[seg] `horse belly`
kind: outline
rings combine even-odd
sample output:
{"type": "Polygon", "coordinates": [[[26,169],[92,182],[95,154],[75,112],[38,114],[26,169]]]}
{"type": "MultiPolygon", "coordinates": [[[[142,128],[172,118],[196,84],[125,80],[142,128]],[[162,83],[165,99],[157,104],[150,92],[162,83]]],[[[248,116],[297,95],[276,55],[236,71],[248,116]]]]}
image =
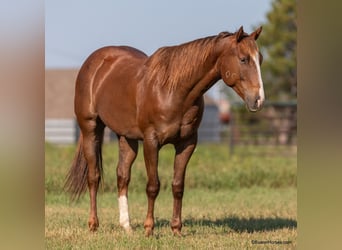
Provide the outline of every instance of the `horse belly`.
{"type": "Polygon", "coordinates": [[[115,134],[126,136],[127,138],[136,139],[142,139],[143,136],[139,128],[136,124],[135,120],[133,116],[133,112],[129,111],[126,109],[122,107],[117,107],[119,108],[114,108],[110,113],[106,112],[99,112],[99,116],[106,126],[110,128],[115,134]]]}
{"type": "Polygon", "coordinates": [[[135,123],[135,122],[130,120],[130,117],[127,117],[124,113],[120,112],[110,115],[100,115],[101,119],[107,127],[111,129],[112,131],[118,135],[121,135],[131,139],[139,139],[139,140],[143,139],[143,135],[139,128],[135,123]]]}

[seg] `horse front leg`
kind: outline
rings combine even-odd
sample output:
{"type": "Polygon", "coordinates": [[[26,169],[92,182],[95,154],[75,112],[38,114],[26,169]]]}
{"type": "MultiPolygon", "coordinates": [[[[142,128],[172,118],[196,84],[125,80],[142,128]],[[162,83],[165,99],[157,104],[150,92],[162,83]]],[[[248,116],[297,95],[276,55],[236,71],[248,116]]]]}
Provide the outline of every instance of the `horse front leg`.
{"type": "Polygon", "coordinates": [[[144,157],[146,168],[148,180],[146,188],[146,192],[148,200],[148,206],[147,215],[144,223],[145,233],[146,236],[150,236],[153,235],[154,223],[154,207],[155,201],[159,193],[160,188],[160,184],[158,174],[158,159],[159,145],[157,139],[152,136],[145,137],[143,145],[144,149],[144,157]]]}
{"type": "Polygon", "coordinates": [[[184,190],[184,183],[186,168],[189,161],[193,153],[197,143],[197,133],[194,136],[185,141],[182,141],[176,144],[175,145],[176,152],[174,166],[174,175],[172,185],[173,196],[174,200],[173,209],[173,214],[171,222],[171,228],[174,234],[180,236],[181,234],[182,222],[181,218],[182,206],[182,201],[184,190]]]}

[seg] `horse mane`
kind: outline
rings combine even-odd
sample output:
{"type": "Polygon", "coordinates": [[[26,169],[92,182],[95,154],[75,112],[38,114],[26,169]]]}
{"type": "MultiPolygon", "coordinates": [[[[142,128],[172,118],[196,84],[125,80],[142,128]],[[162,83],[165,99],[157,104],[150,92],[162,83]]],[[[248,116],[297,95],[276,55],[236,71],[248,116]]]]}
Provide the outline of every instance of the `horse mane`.
{"type": "Polygon", "coordinates": [[[214,48],[218,40],[231,35],[235,33],[226,32],[222,32],[217,35],[198,39],[193,41],[178,45],[160,48],[153,54],[149,57],[145,64],[147,67],[146,78],[147,76],[147,81],[153,84],[159,84],[171,91],[177,87],[179,83],[188,82],[195,74],[201,72],[203,66],[214,50],[214,48]]]}

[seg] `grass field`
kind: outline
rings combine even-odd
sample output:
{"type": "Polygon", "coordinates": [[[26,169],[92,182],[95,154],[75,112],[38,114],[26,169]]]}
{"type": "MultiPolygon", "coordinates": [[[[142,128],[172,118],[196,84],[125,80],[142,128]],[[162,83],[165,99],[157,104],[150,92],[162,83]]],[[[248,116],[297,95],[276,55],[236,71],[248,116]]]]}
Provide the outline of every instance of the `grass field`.
{"type": "Polygon", "coordinates": [[[116,180],[115,171],[117,155],[117,144],[104,144],[104,182],[98,196],[98,210],[100,222],[99,230],[95,233],[90,233],[87,228],[89,205],[88,195],[83,196],[78,202],[72,203],[62,189],[64,179],[75,151],[75,146],[57,147],[46,143],[45,202],[45,238],[47,249],[279,249],[296,249],[297,229],[297,168],[296,149],[287,147],[239,147],[235,149],[234,155],[230,156],[227,145],[209,144],[199,144],[188,166],[185,193],[183,201],[183,237],[179,238],[172,235],[169,223],[172,213],[172,200],[171,185],[173,157],[174,153],[171,146],[164,147],[160,154],[159,172],[161,184],[161,190],[157,199],[155,212],[156,222],[154,237],[145,238],[143,225],[147,205],[145,192],[146,178],[142,154],[140,153],[133,167],[129,196],[129,206],[131,221],[135,232],[131,235],[126,235],[119,225],[116,191],[116,180]]]}

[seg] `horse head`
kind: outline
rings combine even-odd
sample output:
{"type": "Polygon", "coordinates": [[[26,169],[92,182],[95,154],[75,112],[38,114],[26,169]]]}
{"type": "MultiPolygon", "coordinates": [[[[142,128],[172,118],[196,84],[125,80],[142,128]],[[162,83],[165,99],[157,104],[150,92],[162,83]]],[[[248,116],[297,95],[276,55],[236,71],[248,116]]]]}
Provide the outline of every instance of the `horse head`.
{"type": "Polygon", "coordinates": [[[218,61],[218,67],[221,77],[226,84],[234,89],[235,92],[244,100],[249,111],[254,112],[261,109],[265,98],[262,78],[261,77],[260,66],[262,62],[262,56],[257,46],[256,41],[262,30],[262,26],[250,34],[244,33],[242,25],[239,30],[232,35],[228,36],[227,39],[222,39],[221,52],[218,61]]]}

